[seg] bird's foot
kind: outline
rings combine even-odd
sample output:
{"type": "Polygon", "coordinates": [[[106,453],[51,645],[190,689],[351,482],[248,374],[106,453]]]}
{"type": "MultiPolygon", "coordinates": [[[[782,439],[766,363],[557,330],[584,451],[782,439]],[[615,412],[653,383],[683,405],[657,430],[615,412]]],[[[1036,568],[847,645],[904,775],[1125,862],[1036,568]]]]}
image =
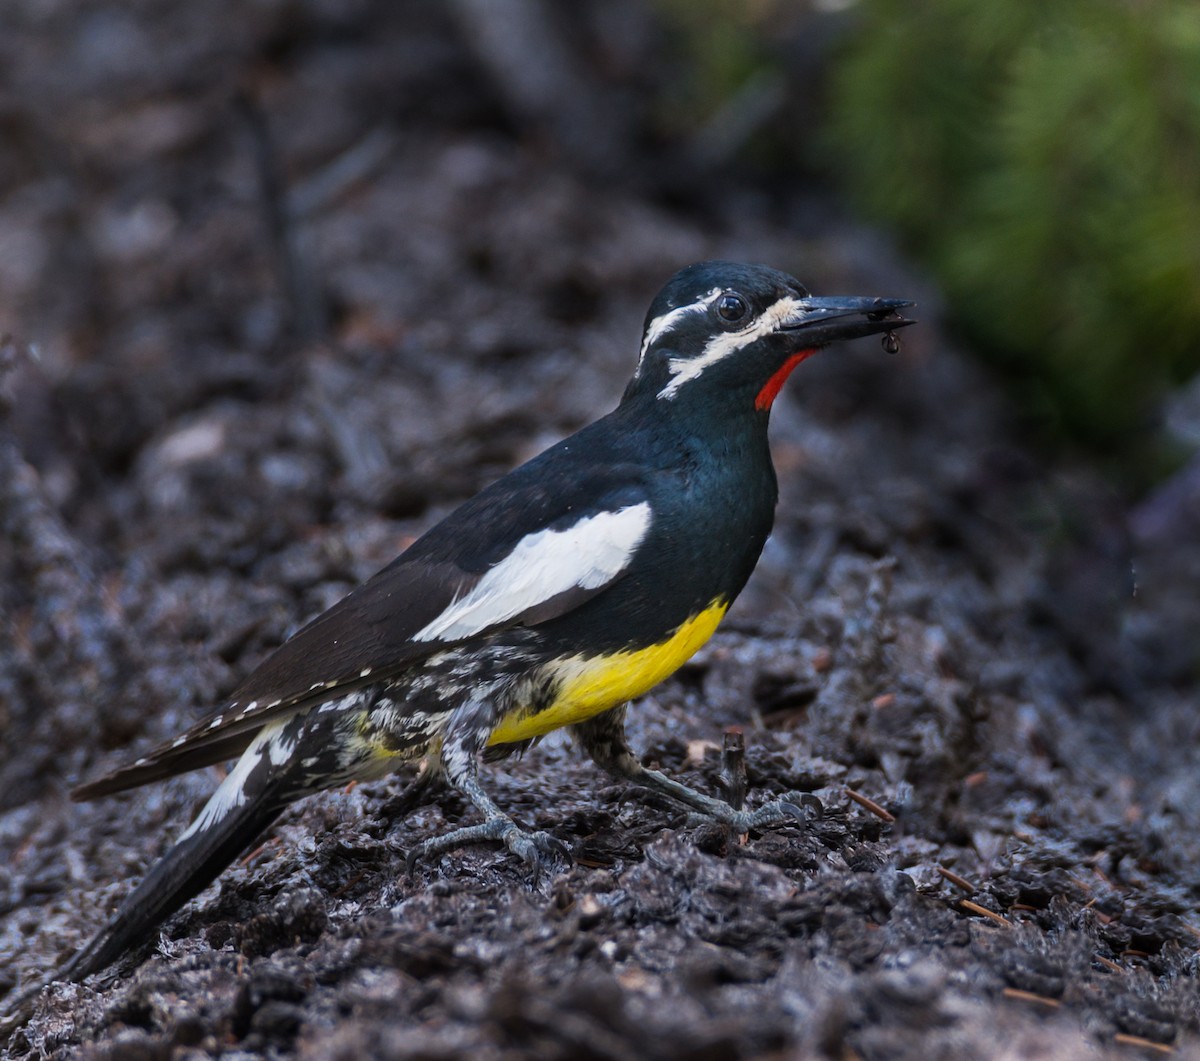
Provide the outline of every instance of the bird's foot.
{"type": "Polygon", "coordinates": [[[709,805],[705,807],[692,806],[689,822],[701,823],[713,821],[723,824],[739,835],[774,824],[787,821],[803,821],[820,816],[821,808],[819,801],[809,795],[798,793],[789,793],[782,798],[769,802],[754,810],[737,809],[728,803],[698,793],[709,805]]]}
{"type": "Polygon", "coordinates": [[[412,848],[406,856],[406,865],[410,875],[419,861],[437,858],[450,851],[468,845],[485,842],[501,842],[531,867],[535,887],[544,872],[557,861],[571,862],[571,857],[566,845],[545,831],[530,832],[522,829],[507,815],[496,814],[480,824],[462,827],[424,841],[412,848]]]}
{"type": "Polygon", "coordinates": [[[810,794],[791,792],[754,810],[736,808],[727,802],[707,795],[653,770],[641,770],[635,780],[639,783],[670,797],[688,808],[690,823],[714,821],[726,825],[735,833],[742,834],[773,824],[789,820],[802,822],[812,817],[821,817],[822,809],[820,802],[810,794]]]}

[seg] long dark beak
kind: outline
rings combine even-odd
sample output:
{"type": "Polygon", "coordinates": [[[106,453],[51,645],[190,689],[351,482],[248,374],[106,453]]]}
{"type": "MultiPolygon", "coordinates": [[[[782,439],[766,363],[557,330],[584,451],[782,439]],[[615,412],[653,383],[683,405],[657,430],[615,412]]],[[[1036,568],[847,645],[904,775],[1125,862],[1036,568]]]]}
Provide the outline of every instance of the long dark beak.
{"type": "Polygon", "coordinates": [[[916,323],[913,319],[906,318],[899,313],[901,309],[915,304],[910,300],[850,296],[810,297],[801,300],[798,311],[781,324],[780,330],[793,334],[806,346],[819,346],[837,340],[851,339],[891,331],[916,323]]]}

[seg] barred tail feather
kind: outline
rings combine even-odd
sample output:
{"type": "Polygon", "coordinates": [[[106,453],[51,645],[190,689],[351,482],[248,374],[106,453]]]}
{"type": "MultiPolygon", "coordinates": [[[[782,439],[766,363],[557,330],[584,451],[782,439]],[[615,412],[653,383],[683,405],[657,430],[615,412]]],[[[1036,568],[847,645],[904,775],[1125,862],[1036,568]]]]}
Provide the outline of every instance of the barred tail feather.
{"type": "Polygon", "coordinates": [[[107,967],[132,948],[146,941],[157,927],[209,884],[258,836],[273,823],[285,806],[255,803],[241,807],[205,830],[186,837],[158,862],[103,929],[59,971],[55,978],[78,981],[107,967]]]}
{"type": "Polygon", "coordinates": [[[158,926],[209,884],[272,823],[294,798],[276,768],[291,749],[286,738],[287,721],[264,727],[177,843],[152,869],[98,934],[57,972],[54,978],[78,981],[112,964],[128,950],[147,941],[158,926]]]}

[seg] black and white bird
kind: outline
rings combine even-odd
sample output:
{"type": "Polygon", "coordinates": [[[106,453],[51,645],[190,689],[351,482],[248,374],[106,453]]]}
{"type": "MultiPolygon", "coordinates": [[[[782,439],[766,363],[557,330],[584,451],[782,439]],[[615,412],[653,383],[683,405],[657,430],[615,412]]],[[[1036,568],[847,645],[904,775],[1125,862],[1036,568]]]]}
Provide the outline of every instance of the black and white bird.
{"type": "Polygon", "coordinates": [[[750,576],[772,527],[778,488],[766,437],[771,405],[794,367],[830,341],[887,333],[912,322],[897,312],[912,303],[899,298],[814,298],[796,279],[766,266],[707,261],[682,269],[650,306],[635,373],[616,409],[502,478],[454,511],[381,571],[298,632],[255,670],[227,703],[176,739],[73,792],[76,799],[91,799],[232,759],[238,760],[203,809],[94,938],[57,975],[81,980],[152,937],[154,928],[213,880],[296,799],[354,780],[379,778],[418,758],[471,801],[483,820],[420,844],[411,856],[430,856],[470,842],[497,840],[535,867],[561,844],[546,833],[526,833],[490,799],[476,772],[481,754],[516,751],[556,728],[568,727],[599,766],[743,832],[797,813],[784,801],[743,812],[642,766],[624,738],[625,705],[674,672],[710,637],[750,576]]]}

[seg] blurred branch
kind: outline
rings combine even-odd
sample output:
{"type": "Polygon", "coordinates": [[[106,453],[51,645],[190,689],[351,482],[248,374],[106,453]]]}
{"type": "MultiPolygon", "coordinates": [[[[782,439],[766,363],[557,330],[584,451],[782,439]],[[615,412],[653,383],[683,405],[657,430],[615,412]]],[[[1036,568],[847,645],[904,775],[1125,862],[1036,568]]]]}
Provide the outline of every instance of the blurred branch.
{"type": "Polygon", "coordinates": [[[249,91],[237,95],[236,106],[250,135],[259,185],[260,200],[273,253],[276,270],[286,310],[287,327],[296,342],[304,346],[325,336],[328,321],[320,288],[301,247],[301,242],[295,221],[297,214],[290,202],[281,164],[265,115],[249,91]]]}
{"type": "MultiPolygon", "coordinates": [[[[0,791],[0,810],[18,803],[45,780],[45,764],[37,757],[19,753],[27,743],[46,757],[59,741],[39,739],[37,732],[49,726],[65,731],[63,710],[73,714],[81,734],[89,729],[94,740],[106,732],[104,710],[137,667],[121,610],[103,588],[87,550],[67,526],[46,492],[37,470],[25,459],[16,436],[0,424],[0,540],[6,543],[7,560],[0,570],[0,611],[3,615],[4,636],[19,651],[6,653],[0,659],[14,670],[0,674],[5,710],[0,719],[11,761],[3,762],[5,783],[0,791]],[[62,702],[62,673],[70,673],[74,711],[62,702]]],[[[2,383],[26,353],[7,337],[0,340],[0,419],[12,407],[2,383]]]]}
{"type": "Polygon", "coordinates": [[[780,115],[787,101],[787,79],[777,71],[765,70],[755,74],[717,110],[691,140],[689,154],[695,165],[705,169],[719,168],[733,160],[752,137],[780,115]]]}
{"type": "Polygon", "coordinates": [[[397,137],[389,130],[380,127],[372,130],[315,173],[293,186],[289,196],[291,213],[294,218],[306,218],[319,212],[355,185],[365,182],[381,167],[397,145],[397,137]]]}
{"type": "Polygon", "coordinates": [[[613,154],[621,152],[628,139],[623,130],[625,122],[616,108],[604,106],[600,91],[582,71],[579,60],[565,44],[542,0],[452,0],[449,5],[466,43],[501,93],[507,110],[519,128],[546,136],[586,169],[601,173],[614,170],[617,162],[613,154]]]}

